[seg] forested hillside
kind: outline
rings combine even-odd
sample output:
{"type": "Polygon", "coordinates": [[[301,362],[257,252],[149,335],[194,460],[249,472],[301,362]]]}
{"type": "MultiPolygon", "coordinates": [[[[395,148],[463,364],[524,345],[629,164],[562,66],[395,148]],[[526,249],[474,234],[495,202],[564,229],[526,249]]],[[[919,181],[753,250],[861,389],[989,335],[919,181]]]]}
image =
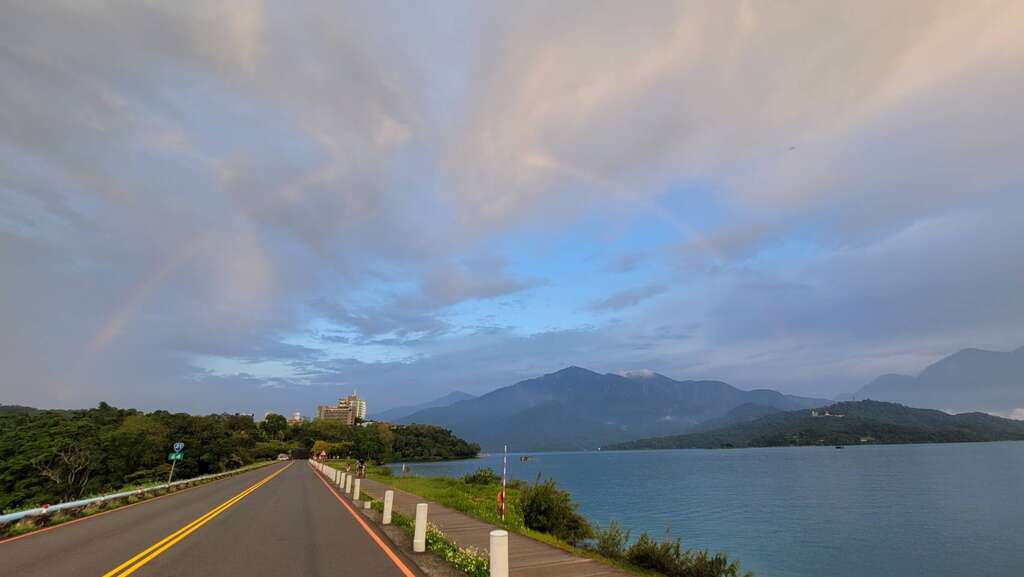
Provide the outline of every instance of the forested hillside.
{"type": "Polygon", "coordinates": [[[814,411],[804,410],[775,413],[757,419],[712,430],[680,435],[645,439],[614,445],[610,449],[646,449],[756,447],[802,445],[823,445],[975,442],[1007,440],[1024,440],[1024,421],[1005,419],[982,413],[968,413],[952,415],[936,410],[911,408],[899,404],[874,401],[837,403],[814,411]]]}

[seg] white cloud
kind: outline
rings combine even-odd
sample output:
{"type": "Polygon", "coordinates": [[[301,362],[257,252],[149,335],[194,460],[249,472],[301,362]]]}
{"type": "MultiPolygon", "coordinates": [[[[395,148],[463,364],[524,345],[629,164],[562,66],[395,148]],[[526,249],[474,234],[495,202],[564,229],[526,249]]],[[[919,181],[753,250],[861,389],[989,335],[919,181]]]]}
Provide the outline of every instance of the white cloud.
{"type": "MultiPolygon", "coordinates": [[[[910,2],[894,6],[824,3],[796,8],[768,4],[648,3],[638,6],[565,2],[486,6],[468,3],[460,9],[356,3],[283,6],[243,2],[110,5],[29,3],[6,7],[0,27],[0,267],[7,271],[0,303],[0,361],[8,375],[3,394],[41,404],[84,403],[125,395],[145,402],[178,385],[217,382],[189,361],[197,354],[271,363],[320,361],[320,352],[281,345],[321,316],[348,329],[344,344],[449,334],[447,307],[524,291],[543,282],[511,259],[507,232],[547,234],[583,217],[598,204],[635,207],[637,218],[662,219],[676,228],[673,246],[692,241],[701,224],[659,208],[660,195],[677,183],[708,182],[728,218],[695,242],[723,264],[707,277],[685,276],[686,294],[668,294],[613,326],[564,328],[532,336],[495,332],[417,343],[414,366],[430,378],[499,383],[565,363],[686,370],[699,363],[704,376],[771,378],[802,371],[808,388],[830,371],[861,375],[845,363],[910,337],[932,352],[956,344],[1002,344],[1021,336],[1006,320],[1020,317],[1019,217],[1019,158],[1024,130],[1017,100],[1024,89],[1024,6],[1018,3],[910,2]],[[796,230],[827,252],[771,271],[738,264],[796,230]],[[430,356],[452,363],[473,358],[479,367],[456,374],[430,356]]],[[[593,304],[599,310],[622,310],[669,289],[667,284],[632,288],[593,304]]],[[[652,254],[615,248],[613,270],[632,271],[652,254]]]]}

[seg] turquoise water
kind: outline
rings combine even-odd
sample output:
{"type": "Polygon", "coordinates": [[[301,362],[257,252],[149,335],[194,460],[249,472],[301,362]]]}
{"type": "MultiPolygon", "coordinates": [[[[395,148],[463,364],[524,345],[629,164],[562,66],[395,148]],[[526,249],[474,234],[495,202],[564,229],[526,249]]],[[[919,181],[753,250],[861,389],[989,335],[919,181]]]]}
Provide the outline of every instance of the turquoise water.
{"type": "MultiPolygon", "coordinates": [[[[562,453],[538,453],[522,464],[514,454],[509,459],[511,477],[532,480],[539,474],[571,492],[588,518],[603,525],[614,519],[637,534],[642,529],[661,536],[667,528],[687,546],[724,551],[761,577],[1024,577],[1024,442],[967,444],[802,448],[562,453]]],[[[492,455],[478,460],[410,464],[412,474],[431,476],[458,476],[486,465],[501,472],[501,455],[492,455]]]]}

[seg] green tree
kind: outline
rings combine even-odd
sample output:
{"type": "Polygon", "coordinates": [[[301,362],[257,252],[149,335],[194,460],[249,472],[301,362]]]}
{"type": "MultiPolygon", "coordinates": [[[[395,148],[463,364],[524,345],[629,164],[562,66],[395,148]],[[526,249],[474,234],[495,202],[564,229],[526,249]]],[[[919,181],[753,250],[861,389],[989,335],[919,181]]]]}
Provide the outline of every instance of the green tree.
{"type": "Polygon", "coordinates": [[[383,463],[387,461],[392,455],[394,437],[387,424],[377,423],[367,426],[357,427],[352,450],[353,455],[358,459],[363,461],[383,463]]]}
{"type": "Polygon", "coordinates": [[[339,442],[353,439],[354,432],[354,428],[339,420],[331,419],[317,419],[304,426],[315,439],[330,442],[339,442]]]}
{"type": "Polygon", "coordinates": [[[265,416],[266,417],[259,427],[268,439],[279,440],[283,440],[285,432],[288,430],[288,423],[284,416],[272,413],[265,416]]]}
{"type": "Polygon", "coordinates": [[[328,442],[322,440],[318,440],[314,442],[312,449],[312,454],[314,458],[319,458],[322,452],[329,457],[330,455],[329,449],[330,447],[328,442]]]}

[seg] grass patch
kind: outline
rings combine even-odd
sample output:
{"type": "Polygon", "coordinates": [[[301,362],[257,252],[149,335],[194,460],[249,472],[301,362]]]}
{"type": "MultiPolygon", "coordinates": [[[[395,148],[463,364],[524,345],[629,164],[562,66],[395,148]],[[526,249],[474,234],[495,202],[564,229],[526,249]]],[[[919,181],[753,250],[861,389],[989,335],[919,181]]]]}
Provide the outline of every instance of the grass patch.
{"type": "Polygon", "coordinates": [[[525,526],[518,483],[506,488],[506,518],[504,523],[497,513],[496,496],[501,484],[483,485],[466,483],[461,479],[438,477],[404,477],[380,475],[374,470],[368,468],[368,477],[407,492],[412,493],[480,520],[545,543],[578,556],[589,558],[642,577],[654,577],[658,574],[632,565],[624,561],[608,558],[588,549],[573,546],[549,534],[531,530],[525,526]]]}
{"type": "MultiPolygon", "coordinates": [[[[667,574],[676,574],[674,565],[668,573],[663,573],[639,566],[631,561],[631,557],[624,553],[616,554],[625,547],[628,537],[616,536],[609,544],[607,536],[598,531],[597,540],[587,546],[575,546],[550,534],[530,529],[525,525],[521,496],[526,485],[520,481],[510,483],[506,490],[506,519],[502,522],[497,511],[496,497],[501,483],[480,484],[468,482],[461,478],[401,476],[393,476],[389,468],[385,474],[380,471],[385,467],[367,467],[367,477],[458,511],[485,522],[531,538],[578,556],[594,560],[633,575],[644,577],[661,577],[667,574]],[[601,554],[598,550],[603,546],[610,555],[601,554]],[[606,543],[598,543],[602,536],[606,543]]],[[[720,572],[715,570],[722,557],[712,556],[711,571],[693,573],[694,577],[705,575],[738,575],[739,565],[725,563],[720,572]]],[[[686,565],[692,565],[691,559],[704,560],[703,552],[691,552],[695,557],[687,558],[686,565]]],[[[663,555],[659,557],[681,558],[683,551],[678,555],[663,555]]],[[[644,556],[634,554],[632,558],[647,560],[644,556]]],[[[667,553],[676,553],[674,548],[667,553]]]]}
{"type": "Polygon", "coordinates": [[[515,488],[508,488],[506,492],[506,521],[502,522],[497,512],[496,497],[501,485],[488,485],[468,484],[459,479],[415,477],[384,477],[371,472],[367,475],[372,479],[388,484],[398,489],[415,494],[489,523],[509,529],[525,530],[525,526],[519,500],[519,491],[515,488]]]}

